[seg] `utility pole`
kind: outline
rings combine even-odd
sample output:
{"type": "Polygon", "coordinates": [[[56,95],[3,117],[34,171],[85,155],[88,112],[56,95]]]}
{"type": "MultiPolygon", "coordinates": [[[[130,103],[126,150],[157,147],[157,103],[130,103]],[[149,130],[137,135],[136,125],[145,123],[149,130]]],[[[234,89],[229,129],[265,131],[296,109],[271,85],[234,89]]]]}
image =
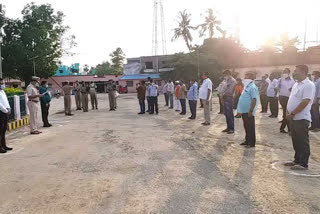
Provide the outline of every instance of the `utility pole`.
{"type": "Polygon", "coordinates": [[[303,50],[305,51],[306,50],[306,46],[307,40],[306,42],[307,38],[307,19],[306,17],[305,24],[305,28],[304,37],[304,41],[303,50]]]}

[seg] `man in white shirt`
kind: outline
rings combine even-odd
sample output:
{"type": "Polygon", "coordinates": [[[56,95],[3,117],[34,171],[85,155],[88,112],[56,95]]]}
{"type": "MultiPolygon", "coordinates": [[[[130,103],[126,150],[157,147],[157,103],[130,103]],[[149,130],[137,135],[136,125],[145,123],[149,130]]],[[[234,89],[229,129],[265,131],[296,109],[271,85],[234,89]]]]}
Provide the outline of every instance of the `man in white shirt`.
{"type": "Polygon", "coordinates": [[[12,148],[7,147],[6,142],[5,136],[8,124],[9,115],[11,114],[11,109],[6,95],[4,91],[5,85],[4,81],[1,77],[0,79],[0,153],[5,153],[8,151],[12,150],[12,148]]]}
{"type": "Polygon", "coordinates": [[[286,120],[286,111],[289,98],[292,88],[295,83],[295,81],[290,75],[291,72],[289,68],[285,68],[281,77],[278,82],[279,100],[281,107],[282,105],[283,113],[283,119],[281,122],[280,132],[283,133],[287,133],[285,130],[286,127],[288,127],[288,132],[290,132],[290,126],[288,122],[288,120],[286,120]]]}
{"type": "Polygon", "coordinates": [[[170,104],[169,109],[173,109],[174,107],[173,100],[174,100],[173,98],[175,90],[174,89],[174,84],[171,79],[170,81],[169,79],[168,86],[169,102],[170,104]]]}
{"type": "Polygon", "coordinates": [[[199,90],[199,96],[200,100],[203,105],[204,109],[204,114],[205,122],[201,124],[205,126],[206,126],[210,125],[211,121],[210,114],[210,104],[212,92],[212,83],[210,79],[208,77],[208,72],[204,73],[202,77],[203,81],[203,82],[199,90]]]}
{"type": "Polygon", "coordinates": [[[268,102],[270,103],[270,107],[271,115],[268,117],[273,118],[277,118],[278,116],[279,107],[278,102],[278,92],[277,94],[278,81],[276,78],[276,74],[274,73],[273,72],[270,76],[271,83],[268,86],[267,92],[268,102]]]}
{"type": "Polygon", "coordinates": [[[311,120],[311,116],[310,112],[313,101],[315,94],[315,86],[313,82],[311,82],[307,76],[308,74],[308,66],[304,65],[297,66],[293,76],[297,81],[293,87],[289,100],[287,108],[287,118],[290,122],[291,126],[291,133],[293,145],[295,152],[294,161],[285,164],[285,166],[291,166],[291,170],[303,170],[308,169],[308,163],[310,154],[309,137],[309,127],[311,120]]]}

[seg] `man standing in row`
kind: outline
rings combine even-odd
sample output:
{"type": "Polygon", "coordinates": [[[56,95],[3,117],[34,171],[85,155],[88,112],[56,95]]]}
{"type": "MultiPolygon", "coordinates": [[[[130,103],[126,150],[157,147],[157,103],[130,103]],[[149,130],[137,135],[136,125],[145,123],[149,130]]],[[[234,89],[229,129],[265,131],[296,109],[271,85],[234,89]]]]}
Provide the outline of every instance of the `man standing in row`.
{"type": "Polygon", "coordinates": [[[285,164],[285,166],[291,166],[291,170],[304,170],[308,169],[308,163],[310,154],[309,135],[309,127],[311,119],[311,115],[310,112],[313,101],[315,94],[315,87],[314,83],[309,80],[308,75],[308,66],[304,65],[296,66],[296,70],[293,74],[294,79],[297,81],[293,87],[288,103],[287,108],[287,118],[290,122],[291,128],[291,133],[293,145],[295,152],[294,161],[285,164]]]}
{"type": "Polygon", "coordinates": [[[148,89],[149,91],[149,96],[151,108],[149,114],[154,114],[155,111],[157,115],[159,113],[158,108],[158,86],[154,83],[152,79],[150,79],[150,84],[151,84],[148,89]]]}
{"type": "Polygon", "coordinates": [[[173,97],[174,95],[174,84],[170,79],[168,85],[168,89],[169,99],[170,105],[169,109],[173,109],[174,107],[173,101],[174,101],[173,97]]]}
{"type": "Polygon", "coordinates": [[[181,115],[186,115],[186,98],[187,90],[186,86],[182,80],[180,83],[180,87],[181,86],[179,91],[178,94],[178,98],[180,101],[181,106],[182,110],[180,114],[181,115]]]}
{"type": "Polygon", "coordinates": [[[82,107],[83,111],[84,112],[88,112],[88,93],[90,89],[87,84],[88,83],[86,83],[82,81],[80,90],[81,94],[82,107]]]}
{"type": "Polygon", "coordinates": [[[115,111],[116,107],[116,100],[115,102],[116,97],[115,96],[116,86],[113,80],[112,79],[110,80],[109,81],[107,88],[108,92],[109,100],[110,111],[115,111]]]}
{"type": "Polygon", "coordinates": [[[48,118],[50,105],[51,99],[51,97],[48,90],[47,81],[42,81],[41,84],[39,91],[39,93],[43,96],[40,100],[41,107],[42,119],[43,123],[43,127],[49,127],[53,126],[49,123],[48,118]]]}
{"type": "Polygon", "coordinates": [[[97,109],[98,109],[97,93],[96,92],[96,84],[93,82],[91,82],[90,87],[90,98],[92,106],[92,110],[97,109]]]}
{"type": "Polygon", "coordinates": [[[68,81],[64,83],[62,89],[64,93],[64,103],[65,115],[68,116],[73,116],[73,114],[71,112],[71,97],[73,88],[74,87],[70,85],[68,81]]]}
{"type": "Polygon", "coordinates": [[[279,98],[280,105],[282,106],[283,112],[283,119],[281,122],[280,132],[283,133],[288,133],[285,131],[286,125],[288,128],[288,132],[290,132],[290,127],[289,122],[286,118],[287,105],[288,103],[289,97],[291,93],[292,88],[295,83],[294,79],[290,76],[291,71],[289,70],[291,69],[287,68],[283,71],[282,78],[280,78],[278,82],[279,98]]]}
{"type": "Polygon", "coordinates": [[[162,90],[163,93],[165,98],[165,104],[166,102],[165,106],[169,106],[169,96],[168,87],[168,83],[166,80],[162,90]]]}
{"type": "Polygon", "coordinates": [[[267,113],[268,105],[268,100],[267,91],[269,83],[267,81],[267,77],[265,76],[263,76],[259,86],[260,99],[262,110],[260,113],[267,113]]]}
{"type": "Polygon", "coordinates": [[[198,87],[197,82],[193,80],[191,81],[190,82],[190,87],[187,96],[189,102],[190,112],[191,110],[191,115],[188,119],[192,120],[196,119],[197,103],[198,87]]]}
{"type": "Polygon", "coordinates": [[[271,115],[268,117],[273,118],[277,118],[278,116],[279,107],[278,100],[278,93],[277,89],[278,83],[277,79],[275,78],[276,74],[274,73],[273,72],[270,76],[270,80],[271,82],[269,83],[267,91],[268,101],[270,103],[270,107],[271,115]]]}
{"type": "Polygon", "coordinates": [[[4,79],[0,78],[0,153],[5,153],[12,150],[12,148],[7,147],[6,142],[6,133],[8,125],[9,116],[11,113],[11,109],[6,95],[4,91],[5,87],[4,79]]]}
{"type": "Polygon", "coordinates": [[[199,90],[199,96],[200,100],[203,105],[204,111],[204,116],[205,122],[201,124],[208,127],[211,123],[210,110],[210,106],[212,91],[212,83],[210,79],[208,78],[208,74],[206,71],[202,76],[203,82],[199,90]]]}
{"type": "Polygon", "coordinates": [[[314,71],[313,74],[314,82],[316,90],[316,91],[313,104],[312,105],[311,111],[312,121],[310,130],[311,130],[314,132],[319,132],[320,130],[320,116],[319,112],[320,94],[320,72],[318,71],[314,71]]]}
{"type": "Polygon", "coordinates": [[[75,96],[76,110],[82,110],[82,106],[81,95],[81,86],[77,80],[75,83],[75,96]]]}
{"type": "Polygon", "coordinates": [[[227,124],[227,128],[224,130],[222,131],[229,134],[233,134],[235,129],[234,128],[234,124],[233,105],[233,97],[235,89],[236,81],[231,75],[231,71],[227,70],[223,72],[223,73],[225,77],[225,84],[222,91],[222,96],[224,108],[224,112],[226,119],[227,124]]]}
{"type": "Polygon", "coordinates": [[[181,89],[180,82],[178,81],[176,81],[175,95],[176,105],[176,110],[177,112],[181,111],[181,103],[179,99],[178,98],[180,87],[181,89]]]}
{"type": "Polygon", "coordinates": [[[41,79],[38,77],[33,76],[31,81],[27,88],[27,95],[29,100],[28,103],[27,103],[30,115],[30,133],[34,135],[37,135],[41,133],[38,129],[37,120],[38,122],[38,116],[39,102],[39,98],[43,97],[42,96],[42,95],[38,93],[37,87],[39,87],[39,82],[37,82],[41,79]]]}
{"type": "Polygon", "coordinates": [[[254,83],[254,74],[249,72],[245,76],[245,80],[243,81],[248,83],[244,89],[239,99],[238,107],[237,108],[237,112],[241,114],[243,121],[245,131],[246,135],[245,138],[245,142],[244,142],[239,145],[243,145],[249,148],[251,147],[255,147],[256,140],[255,125],[255,117],[256,109],[258,104],[258,100],[259,94],[257,86],[254,83]]]}
{"type": "Polygon", "coordinates": [[[146,90],[145,81],[143,80],[141,80],[140,84],[137,85],[137,96],[139,101],[140,111],[138,114],[145,114],[145,104],[146,90]]]}

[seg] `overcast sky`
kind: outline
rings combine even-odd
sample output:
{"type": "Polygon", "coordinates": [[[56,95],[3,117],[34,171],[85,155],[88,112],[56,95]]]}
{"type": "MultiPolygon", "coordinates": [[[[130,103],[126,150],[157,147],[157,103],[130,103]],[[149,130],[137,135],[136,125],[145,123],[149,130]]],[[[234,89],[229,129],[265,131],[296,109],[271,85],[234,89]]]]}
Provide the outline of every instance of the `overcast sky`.
{"type": "MultiPolygon", "coordinates": [[[[153,0],[93,0],[89,1],[69,0],[35,0],[36,3],[50,3],[57,10],[61,11],[66,15],[65,23],[71,27],[69,33],[75,34],[78,46],[72,50],[77,54],[72,57],[63,57],[62,62],[67,65],[78,62],[82,65],[87,64],[94,66],[99,63],[109,59],[109,53],[119,46],[123,49],[127,57],[136,57],[150,55],[152,51],[153,0]]],[[[317,21],[320,26],[320,0],[217,0],[164,0],[164,7],[167,43],[168,54],[177,52],[186,51],[185,43],[181,40],[170,42],[173,35],[172,29],[177,25],[175,20],[178,12],[185,9],[192,14],[192,24],[197,25],[204,19],[202,15],[209,8],[213,8],[218,12],[217,16],[222,22],[222,28],[227,29],[229,34],[233,34],[236,26],[236,17],[239,17],[240,35],[241,42],[248,48],[254,49],[263,43],[266,38],[272,36],[278,36],[284,32],[289,32],[289,36],[299,36],[300,41],[303,42],[303,38],[306,18],[308,21],[307,41],[316,41],[317,27],[317,21]]],[[[20,18],[23,7],[31,1],[25,0],[4,0],[0,1],[6,6],[6,16],[14,18],[20,18]]],[[[196,39],[192,44],[201,44],[200,40],[196,39]]],[[[194,37],[199,36],[195,32],[194,37]]],[[[310,46],[316,43],[309,43],[310,46]]],[[[216,36],[220,36],[218,32],[216,36]]]]}

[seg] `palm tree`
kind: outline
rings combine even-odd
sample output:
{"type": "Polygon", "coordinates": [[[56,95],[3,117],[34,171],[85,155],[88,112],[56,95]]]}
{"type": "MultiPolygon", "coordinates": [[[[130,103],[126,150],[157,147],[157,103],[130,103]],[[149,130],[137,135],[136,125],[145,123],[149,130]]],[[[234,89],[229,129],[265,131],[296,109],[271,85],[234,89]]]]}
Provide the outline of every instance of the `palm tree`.
{"type": "Polygon", "coordinates": [[[197,26],[197,28],[201,28],[199,32],[200,37],[202,37],[207,33],[205,32],[209,31],[209,38],[213,38],[215,29],[217,29],[223,36],[223,38],[225,38],[226,32],[221,29],[219,25],[221,25],[221,20],[220,22],[214,14],[213,9],[208,9],[207,11],[208,15],[205,17],[205,21],[204,23],[197,26]]]}
{"type": "Polygon", "coordinates": [[[193,39],[190,31],[195,29],[196,28],[190,25],[191,19],[191,14],[187,13],[185,9],[184,11],[180,11],[178,17],[178,21],[177,21],[179,25],[178,27],[174,29],[174,35],[172,39],[172,40],[176,40],[181,37],[183,38],[190,52],[192,48],[192,47],[191,43],[193,39]]]}

